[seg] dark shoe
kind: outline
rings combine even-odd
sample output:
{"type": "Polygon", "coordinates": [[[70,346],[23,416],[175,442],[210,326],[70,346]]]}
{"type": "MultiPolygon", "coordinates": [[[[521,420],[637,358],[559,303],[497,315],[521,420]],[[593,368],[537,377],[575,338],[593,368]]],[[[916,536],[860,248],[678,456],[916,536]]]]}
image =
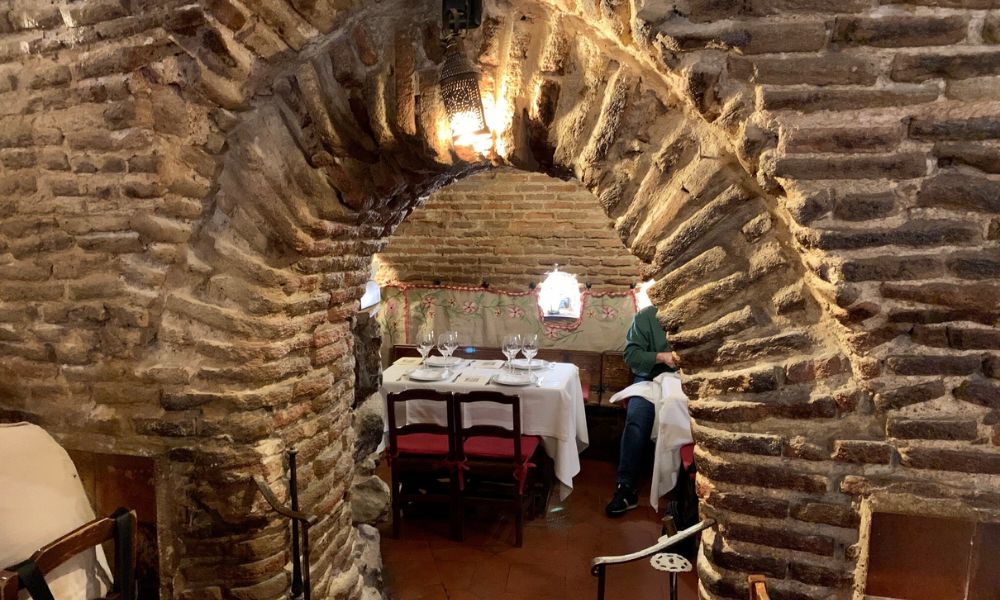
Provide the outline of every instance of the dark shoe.
{"type": "Polygon", "coordinates": [[[638,505],[638,495],[636,491],[623,485],[619,485],[615,491],[612,500],[606,505],[606,514],[610,517],[617,517],[622,515],[629,510],[636,508],[638,505]]]}

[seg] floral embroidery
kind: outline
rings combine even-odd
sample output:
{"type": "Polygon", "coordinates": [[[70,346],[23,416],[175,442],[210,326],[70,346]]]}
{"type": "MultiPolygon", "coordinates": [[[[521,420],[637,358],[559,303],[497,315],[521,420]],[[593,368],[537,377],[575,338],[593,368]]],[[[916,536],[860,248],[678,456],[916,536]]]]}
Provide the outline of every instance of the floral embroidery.
{"type": "Polygon", "coordinates": [[[635,313],[633,295],[627,291],[619,294],[591,294],[583,292],[581,317],[577,322],[553,324],[544,322],[538,309],[537,291],[530,293],[517,293],[473,288],[387,285],[382,288],[383,302],[377,318],[383,329],[383,359],[387,362],[393,344],[414,344],[418,332],[428,329],[436,331],[458,331],[471,345],[491,347],[498,346],[503,335],[510,332],[538,334],[542,347],[600,351],[621,350],[629,323],[635,313]]]}

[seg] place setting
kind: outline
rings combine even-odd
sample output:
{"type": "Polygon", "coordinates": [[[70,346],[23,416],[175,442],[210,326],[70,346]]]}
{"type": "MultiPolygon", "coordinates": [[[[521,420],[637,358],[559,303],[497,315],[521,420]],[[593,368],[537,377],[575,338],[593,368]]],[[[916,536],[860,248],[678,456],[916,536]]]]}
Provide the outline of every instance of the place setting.
{"type": "Polygon", "coordinates": [[[538,350],[538,334],[512,334],[503,337],[501,351],[507,359],[504,370],[492,377],[491,382],[501,386],[514,387],[525,387],[533,385],[540,388],[544,378],[542,374],[535,372],[544,369],[548,369],[551,363],[543,360],[535,360],[538,350]],[[524,358],[518,360],[517,356],[520,353],[524,353],[524,358]]]}
{"type": "Polygon", "coordinates": [[[471,362],[452,355],[459,345],[459,335],[457,331],[445,331],[435,338],[434,331],[428,331],[418,335],[417,349],[421,356],[416,368],[402,375],[412,381],[427,382],[454,382],[461,373],[458,369],[463,366],[467,366],[471,362]],[[430,356],[431,351],[436,347],[440,353],[440,356],[430,356]]]}

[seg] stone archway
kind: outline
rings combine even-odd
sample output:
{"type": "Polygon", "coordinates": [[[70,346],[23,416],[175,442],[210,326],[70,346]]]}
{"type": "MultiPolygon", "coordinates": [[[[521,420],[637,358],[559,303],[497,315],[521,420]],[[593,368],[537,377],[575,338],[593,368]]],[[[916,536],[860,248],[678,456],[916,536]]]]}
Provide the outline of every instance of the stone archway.
{"type": "MultiPolygon", "coordinates": [[[[406,214],[432,189],[485,165],[462,160],[449,146],[435,85],[434,42],[415,43],[434,22],[434,10],[390,11],[385,7],[360,20],[345,37],[315,48],[307,60],[273,84],[273,95],[263,96],[227,135],[228,149],[211,207],[188,244],[189,267],[165,293],[162,331],[175,332],[156,359],[161,364],[173,356],[202,366],[179,395],[198,398],[199,412],[253,391],[237,412],[226,413],[231,435],[261,454],[262,464],[280,464],[280,439],[315,448],[302,453],[307,476],[313,463],[348,468],[351,353],[347,320],[367,278],[367,261],[406,214]]],[[[651,292],[692,376],[687,382],[699,420],[708,510],[713,511],[712,482],[740,484],[778,469],[759,464],[756,454],[781,455],[780,431],[798,432],[800,419],[836,417],[854,391],[849,364],[822,323],[825,317],[804,282],[804,272],[773,201],[751,180],[725,139],[675,95],[664,76],[604,38],[588,34],[583,19],[538,5],[509,13],[493,7],[484,28],[469,44],[478,54],[502,160],[523,169],[574,175],[595,193],[629,250],[651,265],[646,272],[661,281],[651,292]],[[770,418],[770,437],[737,433],[743,424],[770,418]],[[785,367],[807,374],[786,382],[785,367]]],[[[342,486],[322,494],[333,511],[323,527],[331,537],[351,529],[342,486]]],[[[346,582],[335,544],[324,557],[332,568],[316,579],[321,590],[346,582]]],[[[702,562],[706,589],[725,590],[740,578],[702,562]]],[[[310,491],[348,479],[349,473],[326,466],[311,482],[310,491]]],[[[215,508],[239,523],[247,505],[237,496],[215,508]]],[[[735,552],[721,540],[706,547],[724,570],[735,552]]],[[[182,412],[168,412],[163,419],[186,418],[182,412]]]]}
{"type": "MultiPolygon", "coordinates": [[[[359,593],[345,482],[353,469],[349,420],[353,362],[347,318],[361,292],[370,256],[427,191],[483,166],[463,160],[448,146],[434,80],[438,53],[435,3],[263,2],[251,6],[219,0],[196,6],[123,9],[96,3],[75,9],[23,8],[11,18],[26,25],[4,49],[24,48],[35,75],[9,106],[3,145],[40,149],[34,159],[18,149],[6,157],[4,228],[3,330],[4,416],[41,422],[69,446],[164,457],[174,502],[162,518],[168,529],[165,595],[189,598],[277,598],[286,588],[283,528],[263,515],[247,476],[279,477],[283,445],[297,443],[303,460],[304,503],[327,516],[317,528],[314,583],[323,596],[352,597],[359,593]],[[71,28],[90,24],[95,46],[78,46],[71,28]]],[[[855,567],[859,497],[904,493],[931,469],[937,493],[975,511],[996,496],[996,451],[887,441],[887,410],[929,401],[963,401],[952,413],[986,428],[997,371],[994,335],[996,274],[992,179],[978,175],[951,194],[955,175],[927,169],[930,156],[991,172],[990,157],[932,143],[987,132],[996,107],[957,101],[944,125],[920,105],[939,99],[924,79],[965,74],[966,63],[893,57],[890,88],[865,91],[766,87],[871,83],[877,68],[858,55],[821,51],[827,34],[814,2],[786,9],[809,22],[782,38],[754,30],[785,9],[763,2],[726,12],[711,3],[531,2],[490,3],[486,24],[474,38],[504,162],[526,169],[575,176],[597,195],[623,240],[660,281],[650,293],[681,354],[698,429],[704,509],[722,524],[704,540],[701,583],[705,597],[739,597],[745,571],[763,571],[789,597],[843,596],[855,567]],[[823,129],[807,116],[773,116],[786,107],[863,111],[874,131],[823,129]],[[914,105],[906,132],[879,108],[914,105]],[[819,52],[782,67],[783,57],[747,58],[757,52],[819,52]],[[984,497],[962,480],[961,471],[983,472],[984,497]],[[913,217],[897,213],[903,197],[928,210],[913,217]],[[897,218],[890,228],[865,219],[863,212],[897,218]],[[946,262],[927,257],[937,246],[950,253],[946,262]],[[915,252],[914,259],[892,257],[898,246],[915,252]],[[958,206],[975,212],[961,219],[947,212],[958,206]],[[946,275],[973,283],[922,280],[946,275]],[[834,223],[810,224],[831,212],[834,223]]],[[[865,27],[838,32],[847,42],[865,27]]]]}

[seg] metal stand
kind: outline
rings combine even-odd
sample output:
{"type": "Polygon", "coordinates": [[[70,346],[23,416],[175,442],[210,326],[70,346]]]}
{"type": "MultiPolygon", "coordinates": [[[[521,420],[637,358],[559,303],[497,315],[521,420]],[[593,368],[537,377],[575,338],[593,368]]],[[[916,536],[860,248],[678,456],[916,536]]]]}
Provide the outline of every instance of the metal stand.
{"type": "Polygon", "coordinates": [[[288,491],[290,500],[290,506],[284,507],[261,476],[254,476],[253,480],[262,495],[274,511],[290,520],[291,526],[292,581],[290,595],[291,600],[311,600],[311,588],[309,558],[309,528],[318,521],[318,517],[299,511],[297,475],[296,450],[288,449],[287,454],[289,469],[288,491]]]}

